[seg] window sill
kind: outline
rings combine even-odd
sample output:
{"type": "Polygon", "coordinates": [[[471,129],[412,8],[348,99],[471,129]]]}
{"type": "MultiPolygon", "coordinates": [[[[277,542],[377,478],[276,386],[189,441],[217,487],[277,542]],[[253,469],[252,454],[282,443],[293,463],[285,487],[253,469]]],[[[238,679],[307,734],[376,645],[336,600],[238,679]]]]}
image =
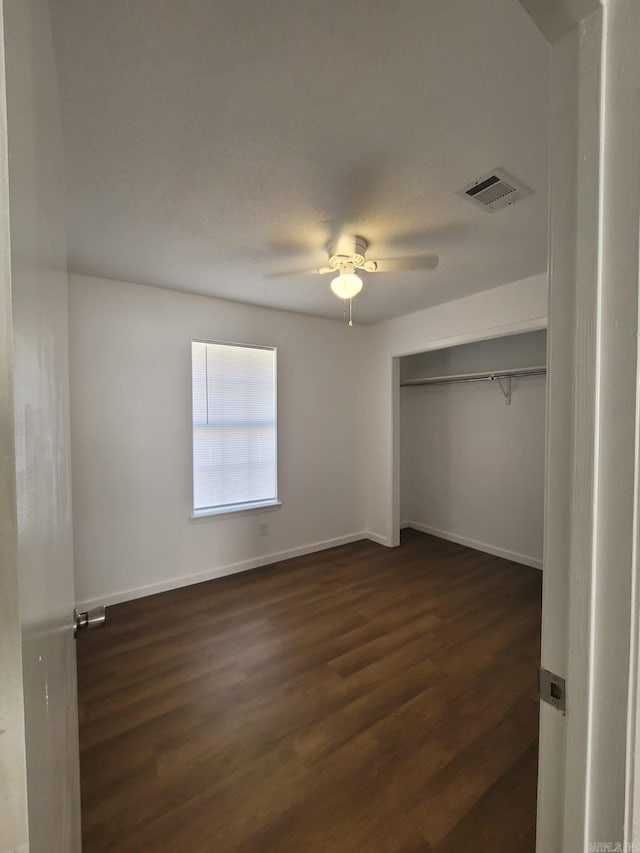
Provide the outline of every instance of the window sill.
{"type": "Polygon", "coordinates": [[[269,500],[271,501],[258,502],[247,504],[208,509],[194,510],[190,517],[193,520],[215,516],[219,516],[236,515],[250,511],[259,512],[266,510],[276,509],[282,505],[280,501],[276,500],[269,500]]]}

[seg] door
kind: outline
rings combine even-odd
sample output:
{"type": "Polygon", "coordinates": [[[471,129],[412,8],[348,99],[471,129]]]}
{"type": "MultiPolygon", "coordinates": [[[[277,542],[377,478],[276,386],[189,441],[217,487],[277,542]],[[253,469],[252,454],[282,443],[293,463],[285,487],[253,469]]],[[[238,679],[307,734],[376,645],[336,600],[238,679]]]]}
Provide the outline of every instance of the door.
{"type": "Polygon", "coordinates": [[[2,295],[6,392],[0,396],[4,464],[15,471],[15,494],[3,490],[3,527],[14,546],[3,552],[3,570],[13,595],[9,613],[12,633],[6,644],[7,662],[15,674],[11,740],[13,753],[7,780],[12,837],[0,838],[0,847],[21,849],[27,843],[25,817],[28,810],[28,842],[31,853],[69,853],[80,849],[78,745],[75,648],[73,634],[74,589],[70,481],[66,249],[63,159],[51,30],[48,3],[37,0],[3,0],[2,9],[6,103],[2,103],[2,120],[6,123],[8,152],[3,150],[2,177],[4,188],[1,222],[10,245],[10,264],[6,253],[2,279],[2,295]],[[12,348],[13,378],[7,371],[12,348]],[[23,720],[19,719],[20,706],[24,707],[23,720]]]}
{"type": "MultiPolygon", "coordinates": [[[[638,275],[639,263],[638,222],[640,128],[638,38],[640,34],[640,7],[636,0],[584,0],[563,5],[583,14],[580,24],[553,42],[552,51],[550,216],[551,220],[547,491],[543,596],[542,665],[566,677],[566,717],[542,704],[538,812],[538,850],[631,849],[634,816],[630,778],[638,755],[633,753],[632,679],[638,581],[634,549],[638,536],[637,507],[639,414],[638,395],[638,275]]],[[[544,4],[526,2],[528,7],[541,9],[544,4]]]]}

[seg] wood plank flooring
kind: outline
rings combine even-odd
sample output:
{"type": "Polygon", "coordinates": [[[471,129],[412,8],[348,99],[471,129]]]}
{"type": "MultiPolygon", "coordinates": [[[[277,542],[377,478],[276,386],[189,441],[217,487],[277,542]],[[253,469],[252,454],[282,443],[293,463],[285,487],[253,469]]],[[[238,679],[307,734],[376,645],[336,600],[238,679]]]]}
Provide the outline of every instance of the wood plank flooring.
{"type": "Polygon", "coordinates": [[[533,853],[535,844],[538,708],[536,694],[541,608],[541,572],[413,531],[404,531],[401,548],[391,550],[365,541],[109,608],[107,627],[78,638],[83,853],[102,851],[220,853],[243,851],[456,853],[498,850],[533,853]]]}

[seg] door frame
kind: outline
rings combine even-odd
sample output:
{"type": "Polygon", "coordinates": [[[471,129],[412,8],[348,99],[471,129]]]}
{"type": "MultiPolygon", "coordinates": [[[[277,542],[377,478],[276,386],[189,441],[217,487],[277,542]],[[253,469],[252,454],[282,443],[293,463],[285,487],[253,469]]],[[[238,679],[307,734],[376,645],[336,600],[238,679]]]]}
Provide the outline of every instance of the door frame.
{"type": "Polygon", "coordinates": [[[392,510],[393,516],[391,545],[396,548],[400,543],[401,516],[400,509],[401,480],[400,401],[400,359],[404,357],[458,346],[538,331],[546,330],[548,326],[547,316],[531,318],[523,321],[486,327],[451,336],[430,340],[418,349],[394,350],[390,357],[390,365],[392,404],[392,510]]]}
{"type": "Polygon", "coordinates": [[[538,826],[538,850],[551,851],[560,831],[563,851],[583,851],[599,842],[628,850],[633,839],[632,779],[635,721],[632,702],[638,666],[634,654],[637,585],[638,405],[638,291],[640,164],[640,118],[638,114],[640,10],[635,0],[572,0],[563,5],[575,15],[575,26],[552,43],[551,189],[550,198],[550,366],[547,498],[545,555],[566,578],[566,595],[554,602],[543,595],[543,666],[566,665],[567,717],[542,704],[538,826]],[[549,791],[561,797],[562,810],[555,809],[549,791]]]}

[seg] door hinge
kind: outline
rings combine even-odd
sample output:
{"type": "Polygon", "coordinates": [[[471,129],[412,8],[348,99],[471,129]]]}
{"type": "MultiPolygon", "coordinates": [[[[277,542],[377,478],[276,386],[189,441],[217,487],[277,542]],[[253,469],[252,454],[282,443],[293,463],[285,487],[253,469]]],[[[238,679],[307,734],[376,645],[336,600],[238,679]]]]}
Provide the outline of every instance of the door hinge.
{"type": "Polygon", "coordinates": [[[565,679],[545,669],[540,669],[538,674],[539,678],[539,695],[541,700],[546,702],[566,715],[566,690],[565,679]]]}

